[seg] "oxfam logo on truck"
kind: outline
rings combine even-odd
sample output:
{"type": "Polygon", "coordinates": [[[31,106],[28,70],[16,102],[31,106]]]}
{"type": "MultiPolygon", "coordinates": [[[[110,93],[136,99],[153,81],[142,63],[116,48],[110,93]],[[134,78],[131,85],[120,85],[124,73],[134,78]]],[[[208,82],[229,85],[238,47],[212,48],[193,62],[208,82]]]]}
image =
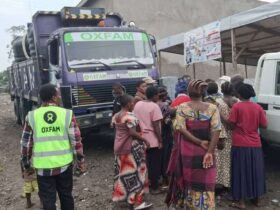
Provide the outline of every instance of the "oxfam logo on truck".
{"type": "Polygon", "coordinates": [[[137,41],[137,40],[146,42],[148,39],[147,34],[138,32],[69,32],[64,34],[64,40],[66,43],[77,42],[96,41],[137,41]]]}
{"type": "Polygon", "coordinates": [[[117,33],[119,32],[112,33],[108,32],[104,33],[105,32],[102,32],[98,33],[82,33],[80,38],[86,41],[108,41],[115,40],[113,41],[133,40],[133,34],[128,32],[126,33],[117,33]]]}

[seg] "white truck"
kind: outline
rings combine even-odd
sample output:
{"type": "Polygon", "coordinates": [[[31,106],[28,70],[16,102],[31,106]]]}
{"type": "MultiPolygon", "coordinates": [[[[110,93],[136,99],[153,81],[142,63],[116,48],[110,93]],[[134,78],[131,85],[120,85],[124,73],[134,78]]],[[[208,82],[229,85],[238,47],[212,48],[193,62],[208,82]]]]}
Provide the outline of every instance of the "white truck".
{"type": "Polygon", "coordinates": [[[261,135],[264,140],[270,145],[280,146],[280,52],[276,53],[268,53],[261,56],[258,62],[254,85],[257,97],[258,103],[263,107],[266,112],[269,124],[267,129],[261,129],[261,135]]]}

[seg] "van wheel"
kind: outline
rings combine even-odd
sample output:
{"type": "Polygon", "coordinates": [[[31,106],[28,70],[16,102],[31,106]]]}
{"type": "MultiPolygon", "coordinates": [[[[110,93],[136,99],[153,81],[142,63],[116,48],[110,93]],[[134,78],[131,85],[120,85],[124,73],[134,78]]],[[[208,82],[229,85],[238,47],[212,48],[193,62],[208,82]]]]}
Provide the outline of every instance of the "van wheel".
{"type": "Polygon", "coordinates": [[[20,125],[21,125],[21,120],[19,110],[19,99],[17,98],[15,98],[14,103],[14,112],[16,120],[16,123],[20,125]]]}

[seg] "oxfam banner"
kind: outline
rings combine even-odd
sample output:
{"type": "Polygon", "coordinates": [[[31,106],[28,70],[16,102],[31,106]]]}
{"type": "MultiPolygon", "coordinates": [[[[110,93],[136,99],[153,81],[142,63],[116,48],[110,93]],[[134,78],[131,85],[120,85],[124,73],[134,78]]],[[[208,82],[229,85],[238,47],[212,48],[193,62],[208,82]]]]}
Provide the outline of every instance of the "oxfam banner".
{"type": "Polygon", "coordinates": [[[188,65],[194,63],[203,62],[216,59],[221,58],[221,39],[220,28],[221,22],[217,21],[185,33],[184,40],[184,57],[185,65],[188,65]]]}
{"type": "Polygon", "coordinates": [[[64,39],[65,43],[78,42],[98,41],[148,41],[148,39],[147,34],[138,32],[90,32],[69,32],[64,34],[64,39]]]}

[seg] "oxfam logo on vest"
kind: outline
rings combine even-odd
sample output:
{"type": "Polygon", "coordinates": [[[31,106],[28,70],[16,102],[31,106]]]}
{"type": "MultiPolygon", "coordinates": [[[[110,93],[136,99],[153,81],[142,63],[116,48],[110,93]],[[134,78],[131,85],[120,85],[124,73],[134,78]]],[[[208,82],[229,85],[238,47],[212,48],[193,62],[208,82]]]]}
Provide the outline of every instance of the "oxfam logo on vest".
{"type": "Polygon", "coordinates": [[[44,116],[44,121],[49,124],[53,124],[57,119],[57,116],[55,112],[49,111],[45,113],[44,116]]]}

